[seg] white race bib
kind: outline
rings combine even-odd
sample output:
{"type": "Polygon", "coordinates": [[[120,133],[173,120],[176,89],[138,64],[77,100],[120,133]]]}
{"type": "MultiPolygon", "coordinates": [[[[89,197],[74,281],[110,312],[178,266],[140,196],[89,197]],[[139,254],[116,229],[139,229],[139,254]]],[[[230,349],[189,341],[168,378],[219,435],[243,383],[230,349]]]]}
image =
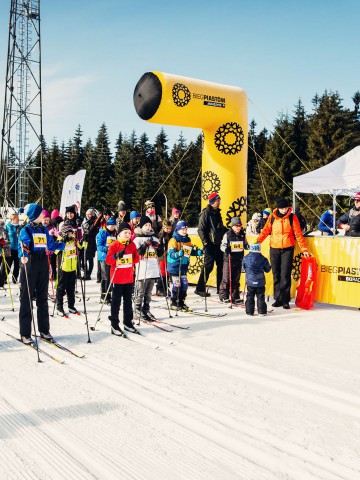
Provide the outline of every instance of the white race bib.
{"type": "Polygon", "coordinates": [[[230,244],[231,252],[242,252],[244,249],[243,245],[243,241],[230,241],[230,244]]]}
{"type": "Polygon", "coordinates": [[[183,245],[182,248],[184,252],[184,256],[188,258],[189,258],[191,254],[192,248],[191,246],[183,245]]]}
{"type": "Polygon", "coordinates": [[[33,236],[34,248],[44,248],[44,250],[47,246],[47,241],[46,234],[42,233],[33,233],[33,236]]]}
{"type": "Polygon", "coordinates": [[[71,259],[76,257],[76,248],[74,244],[66,244],[65,248],[66,254],[67,259],[71,259]]]}
{"type": "Polygon", "coordinates": [[[116,239],[116,237],[108,236],[106,242],[107,246],[110,246],[116,239]]]}
{"type": "Polygon", "coordinates": [[[124,254],[122,258],[116,260],[116,268],[131,268],[132,266],[132,254],[124,254]]]}

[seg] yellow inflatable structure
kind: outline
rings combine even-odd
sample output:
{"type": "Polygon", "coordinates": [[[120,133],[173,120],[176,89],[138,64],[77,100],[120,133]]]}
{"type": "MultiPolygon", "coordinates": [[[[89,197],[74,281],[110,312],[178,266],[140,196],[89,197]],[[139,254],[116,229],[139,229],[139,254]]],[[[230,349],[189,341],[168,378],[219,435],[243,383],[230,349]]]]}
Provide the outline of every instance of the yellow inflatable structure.
{"type": "Polygon", "coordinates": [[[202,160],[202,208],[208,203],[208,195],[215,191],[221,196],[221,205],[223,221],[226,226],[230,227],[231,217],[240,216],[243,225],[246,226],[247,182],[247,95],[241,88],[223,85],[181,76],[159,72],[148,72],[142,76],[135,87],[134,96],[134,103],[136,111],[143,120],[155,123],[198,128],[202,129],[204,136],[204,144],[202,160]]]}

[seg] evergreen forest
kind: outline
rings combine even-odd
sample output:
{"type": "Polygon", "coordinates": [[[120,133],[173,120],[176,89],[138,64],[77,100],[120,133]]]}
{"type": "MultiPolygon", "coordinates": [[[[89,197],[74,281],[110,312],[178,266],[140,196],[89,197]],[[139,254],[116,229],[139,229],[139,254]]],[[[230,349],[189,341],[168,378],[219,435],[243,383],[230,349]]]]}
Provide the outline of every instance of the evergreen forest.
{"type": "MultiPolygon", "coordinates": [[[[139,136],[133,131],[129,137],[120,132],[112,150],[106,124],[101,124],[95,141],[85,139],[80,125],[69,142],[59,144],[55,138],[51,144],[43,143],[43,162],[44,208],[51,210],[60,206],[62,188],[65,177],[81,169],[87,170],[82,200],[83,208],[93,206],[100,211],[107,207],[115,212],[119,200],[124,200],[128,209],[142,211],[144,202],[148,199],[154,199],[159,215],[165,215],[165,194],[168,201],[168,217],[173,206],[186,207],[184,215],[190,226],[197,225],[201,201],[201,175],[202,135],[189,144],[182,135],[171,147],[163,127],[152,144],[145,132],[139,136]]],[[[360,91],[356,92],[352,98],[353,108],[345,108],[339,92],[325,92],[321,95],[316,94],[312,100],[312,112],[306,112],[300,99],[290,115],[280,114],[274,123],[274,131],[263,130],[258,133],[256,121],[252,119],[249,126],[248,147],[248,220],[253,213],[268,207],[274,208],[276,196],[281,195],[292,199],[292,181],[293,177],[323,166],[360,144],[360,91]]],[[[296,201],[309,224],[315,227],[330,198],[325,196],[303,195],[296,201]]],[[[349,199],[339,197],[339,212],[348,208],[349,199]]],[[[30,184],[29,201],[35,201],[39,194],[30,184]]],[[[40,169],[34,169],[33,177],[40,182],[40,169]]],[[[39,154],[34,160],[34,168],[40,164],[39,154]]]]}

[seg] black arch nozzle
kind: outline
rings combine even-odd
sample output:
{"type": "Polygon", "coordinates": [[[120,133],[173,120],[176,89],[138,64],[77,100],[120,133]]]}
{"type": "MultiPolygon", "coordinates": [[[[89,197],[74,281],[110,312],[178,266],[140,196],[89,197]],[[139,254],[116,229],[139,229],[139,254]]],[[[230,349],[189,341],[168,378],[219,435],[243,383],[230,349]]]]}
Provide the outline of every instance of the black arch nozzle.
{"type": "Polygon", "coordinates": [[[140,118],[144,120],[149,120],[154,116],[160,105],[162,97],[162,85],[158,77],[153,72],[147,72],[141,77],[136,86],[134,91],[133,98],[135,109],[140,118]]]}

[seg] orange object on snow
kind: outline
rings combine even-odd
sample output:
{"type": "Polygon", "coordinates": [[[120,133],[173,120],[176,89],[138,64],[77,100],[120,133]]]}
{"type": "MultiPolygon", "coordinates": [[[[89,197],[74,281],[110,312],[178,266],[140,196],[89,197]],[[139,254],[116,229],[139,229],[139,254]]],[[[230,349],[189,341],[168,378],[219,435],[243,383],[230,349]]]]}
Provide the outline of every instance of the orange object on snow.
{"type": "Polygon", "coordinates": [[[307,310],[312,308],[314,304],[315,291],[317,274],[317,270],[316,259],[313,257],[303,257],[301,267],[300,282],[297,288],[297,294],[295,304],[299,307],[307,310]]]}

